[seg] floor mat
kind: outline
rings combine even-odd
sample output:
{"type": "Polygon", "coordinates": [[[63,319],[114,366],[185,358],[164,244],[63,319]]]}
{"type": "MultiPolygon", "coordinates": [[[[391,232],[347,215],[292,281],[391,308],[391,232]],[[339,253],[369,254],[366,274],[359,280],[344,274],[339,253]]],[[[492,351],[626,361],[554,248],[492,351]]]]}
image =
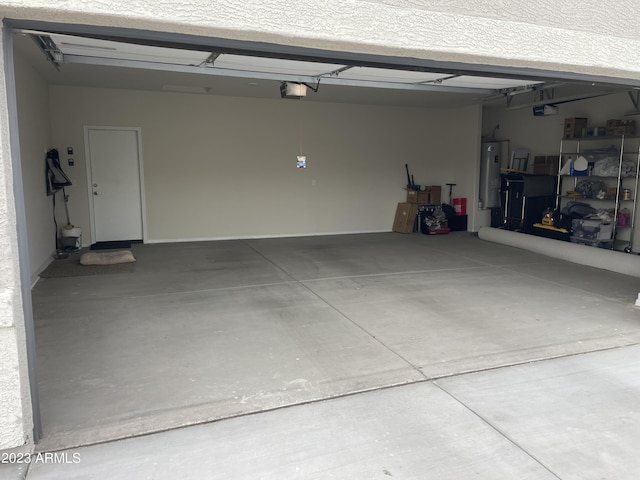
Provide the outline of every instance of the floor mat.
{"type": "Polygon", "coordinates": [[[90,250],[96,250],[115,249],[130,248],[133,242],[129,241],[107,241],[105,242],[97,242],[90,246],[90,250]]]}
{"type": "Polygon", "coordinates": [[[82,265],[79,263],[80,259],[80,255],[76,254],[64,259],[56,259],[42,272],[38,275],[42,278],[56,278],[95,275],[133,273],[134,272],[136,263],[131,263],[107,265],[82,265]]]}

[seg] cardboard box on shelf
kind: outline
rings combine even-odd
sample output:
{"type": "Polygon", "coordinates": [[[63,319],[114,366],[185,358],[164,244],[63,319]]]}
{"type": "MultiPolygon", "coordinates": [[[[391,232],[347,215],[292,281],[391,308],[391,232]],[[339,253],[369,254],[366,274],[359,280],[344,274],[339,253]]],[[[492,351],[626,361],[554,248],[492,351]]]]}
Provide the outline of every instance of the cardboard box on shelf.
{"type": "Polygon", "coordinates": [[[635,124],[624,125],[626,126],[617,127],[614,129],[613,136],[634,135],[636,131],[635,128],[635,124]]]}
{"type": "Polygon", "coordinates": [[[635,133],[635,129],[628,129],[628,128],[624,126],[619,126],[621,127],[615,127],[607,129],[607,136],[615,136],[632,135],[635,133]]]}
{"type": "Polygon", "coordinates": [[[407,190],[407,203],[424,204],[441,204],[441,186],[425,186],[425,189],[417,191],[415,190],[407,190]]]}
{"type": "Polygon", "coordinates": [[[636,125],[634,120],[608,120],[606,128],[606,136],[613,136],[634,135],[636,132],[636,125]]]}
{"type": "Polygon", "coordinates": [[[557,174],[557,171],[559,167],[560,159],[559,155],[552,155],[545,157],[547,158],[547,162],[546,163],[550,165],[554,165],[555,169],[555,173],[553,174],[557,174]]]}
{"type": "Polygon", "coordinates": [[[578,138],[583,137],[586,131],[588,119],[586,118],[574,117],[572,118],[566,118],[564,122],[564,133],[563,138],[566,139],[578,138]]]}
{"type": "Polygon", "coordinates": [[[413,203],[398,203],[392,229],[393,232],[402,233],[411,233],[413,232],[417,214],[417,204],[413,203]]]}
{"type": "Polygon", "coordinates": [[[551,155],[549,156],[538,156],[534,157],[533,174],[540,175],[557,175],[558,172],[559,156],[555,155],[551,155]]]}

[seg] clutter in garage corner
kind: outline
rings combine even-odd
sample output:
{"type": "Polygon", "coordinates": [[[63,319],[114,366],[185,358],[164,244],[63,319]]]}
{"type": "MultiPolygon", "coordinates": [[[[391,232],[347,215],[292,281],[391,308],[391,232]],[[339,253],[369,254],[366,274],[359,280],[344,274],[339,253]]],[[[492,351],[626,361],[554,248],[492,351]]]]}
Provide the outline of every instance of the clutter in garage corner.
{"type": "Polygon", "coordinates": [[[492,227],[518,231],[544,237],[595,247],[633,253],[634,223],[640,175],[640,137],[636,136],[636,125],[634,120],[608,120],[605,126],[590,127],[587,118],[567,118],[564,122],[559,155],[535,156],[532,171],[502,172],[502,204],[500,210],[504,220],[492,222],[492,227]],[[544,192],[537,187],[544,186],[544,192]],[[532,194],[532,184],[536,191],[532,194]]]}
{"type": "Polygon", "coordinates": [[[449,184],[449,204],[441,202],[442,187],[438,185],[429,185],[417,184],[409,170],[409,165],[405,164],[407,179],[406,192],[407,200],[398,204],[392,230],[399,233],[409,233],[418,232],[430,235],[447,234],[451,231],[467,231],[466,198],[452,198],[454,184],[449,184]]]}
{"type": "MultiPolygon", "coordinates": [[[[625,227],[629,224],[631,212],[626,207],[616,212],[609,209],[596,209],[587,203],[576,201],[569,201],[561,210],[549,209],[545,212],[540,224],[534,226],[553,232],[557,232],[561,234],[558,239],[580,244],[609,249],[613,248],[614,234],[614,224],[618,227],[625,227]]],[[[590,197],[575,197],[579,198],[592,198],[590,197]]]]}
{"type": "Polygon", "coordinates": [[[57,149],[51,149],[46,152],[45,165],[45,174],[47,195],[52,197],[53,211],[53,221],[55,228],[55,240],[56,250],[55,259],[61,259],[66,258],[70,252],[78,251],[81,247],[82,242],[81,238],[82,232],[80,227],[73,225],[70,221],[68,206],[69,196],[66,191],[66,187],[72,186],[72,182],[62,169],[59,154],[57,149]],[[58,228],[58,224],[56,216],[56,194],[60,191],[62,191],[66,216],[66,223],[62,228],[58,228]]]}
{"type": "Polygon", "coordinates": [[[566,231],[564,240],[586,245],[608,249],[616,249],[615,242],[619,242],[616,248],[631,253],[633,240],[633,221],[638,183],[640,160],[635,120],[608,120],[605,127],[588,127],[588,118],[571,118],[566,120],[559,161],[560,169],[558,173],[558,201],[554,212],[544,216],[542,223],[566,231]]]}

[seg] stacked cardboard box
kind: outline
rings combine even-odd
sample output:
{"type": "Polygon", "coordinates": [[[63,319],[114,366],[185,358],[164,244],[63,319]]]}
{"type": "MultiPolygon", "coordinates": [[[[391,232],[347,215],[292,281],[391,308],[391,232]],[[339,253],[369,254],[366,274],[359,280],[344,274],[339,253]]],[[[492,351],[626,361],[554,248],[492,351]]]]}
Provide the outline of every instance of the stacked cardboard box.
{"type": "Polygon", "coordinates": [[[436,205],[441,203],[441,186],[425,186],[423,190],[407,190],[407,203],[423,204],[427,204],[436,205]]]}
{"type": "Polygon", "coordinates": [[[533,174],[540,175],[557,175],[558,172],[559,156],[555,155],[551,155],[549,156],[538,156],[534,157],[533,174]]]}
{"type": "Polygon", "coordinates": [[[573,118],[566,118],[564,124],[564,131],[563,138],[566,139],[580,138],[584,136],[586,132],[588,119],[586,118],[575,117],[573,118]]]}
{"type": "Polygon", "coordinates": [[[613,136],[634,135],[636,130],[635,121],[633,120],[619,120],[613,119],[607,121],[606,128],[606,132],[607,136],[613,136]]]}

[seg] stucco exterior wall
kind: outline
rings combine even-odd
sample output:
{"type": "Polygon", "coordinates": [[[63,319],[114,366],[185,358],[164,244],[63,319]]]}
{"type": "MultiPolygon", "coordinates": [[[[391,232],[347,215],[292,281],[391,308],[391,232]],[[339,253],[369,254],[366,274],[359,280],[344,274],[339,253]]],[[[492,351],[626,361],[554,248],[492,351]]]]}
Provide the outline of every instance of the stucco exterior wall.
{"type": "Polygon", "coordinates": [[[553,70],[640,79],[640,17],[629,13],[637,10],[637,1],[598,2],[593,0],[539,1],[519,0],[503,1],[485,0],[463,1],[369,0],[330,0],[322,2],[311,0],[224,0],[213,2],[202,0],[182,2],[143,0],[103,0],[99,1],[71,0],[53,3],[46,0],[4,0],[0,5],[5,17],[38,19],[68,23],[95,24],[195,34],[335,50],[505,66],[533,67],[553,70]]]}
{"type": "MultiPolygon", "coordinates": [[[[4,80],[0,84],[0,449],[23,445],[28,442],[32,427],[31,410],[31,402],[28,392],[28,373],[26,357],[26,346],[18,254],[16,218],[13,183],[13,175],[10,149],[8,121],[7,94],[4,80]]],[[[0,71],[4,71],[4,59],[0,57],[0,71]]],[[[0,39],[0,50],[3,43],[0,39]]]]}
{"type": "MultiPolygon", "coordinates": [[[[527,67],[616,77],[640,81],[640,16],[636,15],[638,1],[553,0],[471,1],[365,0],[268,0],[193,0],[181,2],[161,0],[66,0],[0,0],[0,15],[5,18],[123,27],[212,36],[332,50],[501,66],[527,67]]],[[[25,413],[30,405],[25,386],[27,380],[24,332],[16,242],[16,223],[10,149],[8,135],[8,113],[4,80],[0,89],[0,449],[27,442],[31,421],[25,413]]],[[[4,66],[0,63],[0,70],[4,79],[4,66]]]]}

